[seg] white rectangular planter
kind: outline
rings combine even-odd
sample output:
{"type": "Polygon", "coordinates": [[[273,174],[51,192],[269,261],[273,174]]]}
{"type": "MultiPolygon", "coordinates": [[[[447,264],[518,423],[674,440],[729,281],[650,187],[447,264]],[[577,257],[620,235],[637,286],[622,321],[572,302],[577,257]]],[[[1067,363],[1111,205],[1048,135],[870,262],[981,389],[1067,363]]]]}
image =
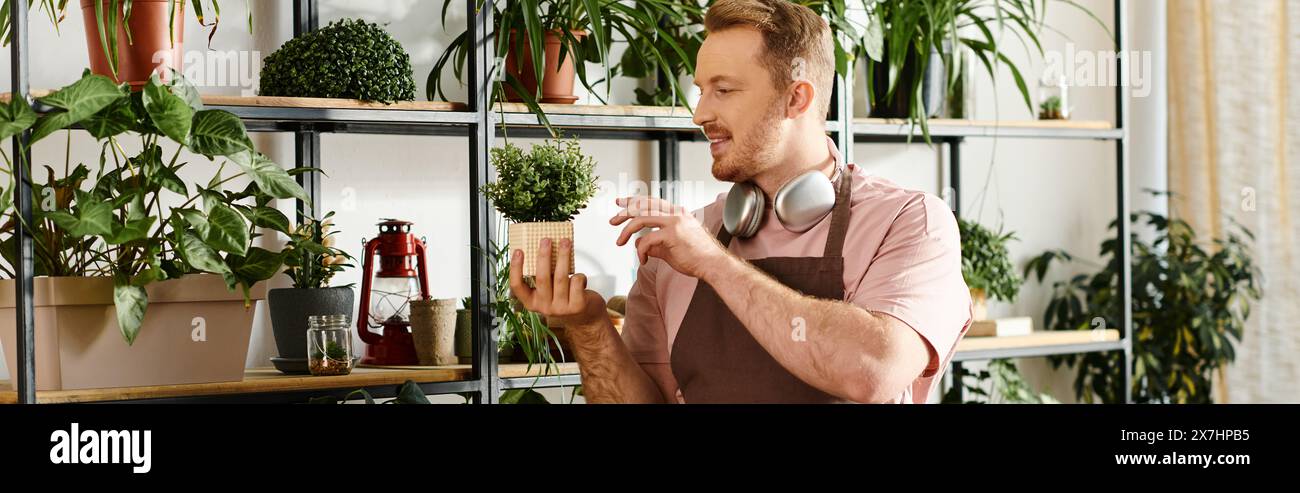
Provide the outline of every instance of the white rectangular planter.
{"type": "MultiPolygon", "coordinates": [[[[35,357],[38,391],[242,381],[254,314],[254,305],[245,306],[242,292],[228,290],[221,275],[200,274],[151,284],[147,288],[149,303],[141,330],[132,346],[128,346],[120,332],[113,303],[111,278],[44,277],[34,279],[35,357]]],[[[17,376],[15,301],[15,280],[2,280],[0,284],[0,338],[11,379],[17,376]]],[[[260,283],[250,291],[253,301],[265,299],[265,283],[260,283]]]]}

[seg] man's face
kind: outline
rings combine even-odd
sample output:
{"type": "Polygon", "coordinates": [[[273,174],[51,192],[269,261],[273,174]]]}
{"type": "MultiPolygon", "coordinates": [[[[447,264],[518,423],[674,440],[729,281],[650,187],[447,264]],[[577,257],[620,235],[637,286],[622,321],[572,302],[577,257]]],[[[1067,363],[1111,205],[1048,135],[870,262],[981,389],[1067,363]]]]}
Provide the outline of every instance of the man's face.
{"type": "Polygon", "coordinates": [[[711,144],[710,150],[714,160],[712,172],[716,179],[732,182],[742,182],[777,164],[785,116],[784,91],[778,91],[767,68],[759,61],[765,49],[761,34],[756,29],[740,27],[709,33],[697,56],[696,83],[701,89],[701,98],[695,113],[694,122],[702,127],[711,144]]]}

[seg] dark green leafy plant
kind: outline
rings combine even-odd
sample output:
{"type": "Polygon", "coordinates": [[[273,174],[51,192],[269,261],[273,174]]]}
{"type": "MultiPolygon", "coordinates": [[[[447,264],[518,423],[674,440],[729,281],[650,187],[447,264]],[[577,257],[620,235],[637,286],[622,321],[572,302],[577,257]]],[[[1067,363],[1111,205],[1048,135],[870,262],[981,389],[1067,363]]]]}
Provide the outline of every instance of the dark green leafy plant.
{"type": "Polygon", "coordinates": [[[957,397],[957,385],[952,386],[942,399],[942,403],[949,404],[963,403],[968,404],[993,403],[1012,404],[1055,404],[1059,402],[1048,394],[1038,392],[1030,387],[1012,359],[995,359],[989,361],[986,369],[977,372],[964,374],[961,382],[966,394],[976,398],[961,402],[957,397]]]}
{"type": "MultiPolygon", "coordinates": [[[[308,199],[305,192],[286,171],[255,150],[240,119],[228,112],[203,108],[195,89],[176,72],[171,83],[163,84],[155,74],[140,93],[87,70],[80,80],[36,101],[51,108],[39,117],[24,98],[13,98],[0,113],[0,140],[32,128],[30,145],[73,125],[80,125],[103,144],[94,176],[88,167],[65,160],[62,178],[47,165],[47,183],[32,183],[34,223],[25,225],[33,232],[36,275],[112,277],[118,323],[129,345],[138,334],[148,303],[145,285],[200,272],[222,275],[230,289],[242,288],[247,302],[250,287],[277,274],[283,264],[282,253],[251,246],[259,226],[287,233],[287,219],[268,204],[274,199],[308,199]],[[182,149],[208,158],[225,158],[206,185],[188,184],[180,179],[182,149]],[[119,140],[131,132],[140,137],[140,153],[126,153],[119,140]],[[243,176],[252,182],[240,191],[224,190],[224,185],[243,176]],[[225,172],[227,163],[235,163],[236,172],[225,172]]],[[[23,219],[12,211],[12,187],[0,194],[7,217],[0,248],[11,266],[15,261],[14,225],[23,219]]],[[[31,165],[24,161],[13,163],[5,156],[11,184],[15,183],[13,166],[24,166],[30,175],[31,165]]]]}
{"type": "MultiPolygon", "coordinates": [[[[321,220],[309,218],[291,232],[288,240],[282,251],[285,256],[285,274],[292,280],[294,288],[305,289],[318,289],[326,287],[335,274],[353,266],[349,261],[355,260],[344,251],[333,247],[334,237],[338,232],[330,230],[334,213],[331,211],[321,220]]],[[[284,227],[288,227],[286,217],[284,227]]]]}
{"type": "Polygon", "coordinates": [[[522,389],[510,389],[503,392],[500,397],[498,402],[502,404],[550,404],[544,395],[531,388],[524,388],[522,389]]]}
{"type": "MultiPolygon", "coordinates": [[[[1133,387],[1127,390],[1138,403],[1212,403],[1211,387],[1214,372],[1235,359],[1234,341],[1240,341],[1252,300],[1260,300],[1259,271],[1252,258],[1249,243],[1255,237],[1240,224],[1224,238],[1203,239],[1186,222],[1151,212],[1138,212],[1130,219],[1136,224],[1143,220],[1153,233],[1154,242],[1144,242],[1138,234],[1132,234],[1133,387]]],[[[1104,269],[1092,275],[1081,274],[1054,284],[1054,294],[1045,312],[1044,322],[1049,330],[1086,330],[1119,326],[1120,302],[1118,297],[1117,238],[1109,238],[1101,244],[1101,257],[1109,258],[1104,269]]],[[[1074,389],[1081,401],[1092,402],[1095,397],[1106,403],[1123,402],[1122,355],[1116,352],[1051,357],[1054,366],[1078,366],[1074,389]]],[[[1054,260],[1070,261],[1074,258],[1064,251],[1049,251],[1027,264],[1025,276],[1033,272],[1041,283],[1054,260]]]]}
{"type": "Polygon", "coordinates": [[[865,61],[867,92],[872,107],[898,106],[895,99],[902,99],[907,108],[909,122],[920,126],[927,141],[929,137],[928,116],[924,106],[922,88],[932,52],[939,52],[947,78],[945,93],[952,94],[961,77],[962,68],[955,48],[963,47],[973,53],[996,84],[996,69],[999,65],[1007,67],[1030,113],[1035,111],[1021,69],[1009,59],[999,40],[1003,33],[1010,32],[1026,51],[1042,56],[1044,51],[1038,35],[1044,29],[1050,29],[1044,22],[1048,4],[1059,3],[1076,8],[1089,16],[1105,29],[1105,24],[1091,12],[1072,0],[863,0],[873,18],[872,25],[880,27],[882,35],[877,37],[872,26],[864,48],[869,57],[865,61]]]}
{"type": "Polygon", "coordinates": [[[991,298],[1007,302],[1013,302],[1017,296],[1022,282],[1013,265],[1006,244],[1015,238],[1014,233],[994,233],[976,222],[959,218],[958,222],[961,240],[962,264],[962,275],[969,288],[982,290],[991,298]]]}
{"type": "Polygon", "coordinates": [[[484,186],[482,192],[507,219],[517,223],[536,222],[561,222],[571,220],[577,212],[586,206],[588,200],[598,191],[597,178],[594,174],[595,160],[582,153],[580,143],[571,139],[560,139],[533,145],[528,153],[510,143],[500,148],[491,149],[491,161],[498,174],[497,180],[484,186]]]}
{"type": "MultiPolygon", "coordinates": [[[[679,104],[690,107],[681,95],[682,89],[675,84],[677,76],[685,74],[694,75],[696,56],[704,38],[703,18],[707,8],[712,6],[714,0],[683,2],[666,2],[673,11],[673,15],[663,15],[658,30],[635,31],[627,49],[613,72],[618,75],[636,78],[656,78],[654,90],[636,89],[637,104],[663,106],[679,104]]],[[[809,8],[826,19],[831,29],[837,73],[847,75],[860,55],[865,54],[869,36],[879,36],[878,26],[857,22],[850,14],[850,0],[791,0],[795,3],[809,8]]]]}
{"type": "MultiPolygon", "coordinates": [[[[431,404],[424,392],[414,380],[406,380],[397,390],[397,396],[383,403],[400,405],[411,404],[431,404]]],[[[308,404],[342,404],[357,397],[362,398],[366,404],[376,404],[374,397],[364,389],[356,389],[340,399],[332,396],[313,397],[308,400],[308,404]]]]}
{"type": "Polygon", "coordinates": [[[413,100],[415,88],[409,54],[381,26],[357,19],[344,19],[330,23],[327,27],[291,39],[265,59],[260,78],[259,94],[266,96],[345,98],[388,103],[413,100]]]}

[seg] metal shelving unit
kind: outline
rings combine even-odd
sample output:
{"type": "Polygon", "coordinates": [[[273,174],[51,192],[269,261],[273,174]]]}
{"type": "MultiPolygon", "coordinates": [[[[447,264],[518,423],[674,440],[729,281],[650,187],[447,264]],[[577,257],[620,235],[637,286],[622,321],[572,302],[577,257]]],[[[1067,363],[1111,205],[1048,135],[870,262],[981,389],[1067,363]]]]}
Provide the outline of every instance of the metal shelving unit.
{"type": "MultiPolygon", "coordinates": [[[[490,175],[488,151],[505,124],[511,136],[544,136],[535,115],[521,112],[498,113],[489,107],[494,54],[491,9],[475,11],[475,0],[467,0],[467,31],[476,42],[467,57],[468,100],[464,108],[451,111],[215,105],[242,118],[250,131],[294,133],[296,166],[321,168],[321,133],[351,133],[408,135],[465,136],[469,155],[471,215],[471,307],[474,312],[473,362],[468,380],[418,382],[427,394],[470,393],[475,403],[496,403],[501,391],[515,388],[569,386],[581,383],[578,374],[500,378],[493,321],[487,306],[496,277],[485,252],[492,239],[489,204],[478,191],[490,175]]],[[[700,132],[689,116],[548,114],[551,124],[581,138],[657,141],[657,166],[651,178],[663,185],[652,193],[670,200],[678,199],[672,183],[680,179],[680,142],[700,140],[700,132]]],[[[1109,140],[1117,143],[1117,206],[1121,217],[1127,217],[1127,103],[1121,88],[1117,93],[1117,122],[1114,128],[1091,129],[938,123],[930,129],[935,141],[948,145],[950,177],[954,203],[960,204],[960,145],[965,138],[987,137],[1109,140]]],[[[31,234],[19,225],[17,280],[18,373],[12,376],[19,403],[36,403],[31,234]]],[[[827,129],[851,163],[854,142],[909,142],[906,126],[892,122],[852,119],[852,75],[837,78],[827,129]]],[[[953,374],[960,374],[962,361],[1098,351],[1124,351],[1127,384],[1131,355],[1131,315],[1125,308],[1121,341],[1057,346],[974,351],[954,356],[953,374]]],[[[340,395],[354,388],[331,388],[323,383],[321,389],[133,399],[126,402],[246,402],[253,403],[304,402],[309,396],[340,395]]],[[[11,2],[12,35],[11,52],[13,94],[29,96],[28,2],[11,2]]],[[[319,27],[316,0],[294,0],[294,36],[319,27]]],[[[19,168],[15,204],[19,213],[31,218],[30,183],[19,168]]],[[[1129,301],[1128,223],[1121,220],[1119,231],[1124,253],[1121,296],[1129,301]]],[[[321,190],[319,174],[297,175],[312,200],[311,210],[319,215],[321,190]]],[[[1115,19],[1123,51],[1126,0],[1115,0],[1115,19]]],[[[392,396],[393,385],[363,387],[377,397],[392,396]]],[[[21,151],[26,133],[14,138],[15,155],[21,151]]]]}

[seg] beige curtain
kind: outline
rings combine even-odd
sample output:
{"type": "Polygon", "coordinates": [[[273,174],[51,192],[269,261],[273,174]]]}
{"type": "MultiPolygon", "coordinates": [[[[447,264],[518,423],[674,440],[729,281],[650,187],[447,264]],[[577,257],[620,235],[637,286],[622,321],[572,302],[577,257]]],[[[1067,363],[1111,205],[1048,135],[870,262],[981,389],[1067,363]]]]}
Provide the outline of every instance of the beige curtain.
{"type": "Polygon", "coordinates": [[[1300,0],[1168,0],[1169,93],[1169,186],[1183,198],[1170,200],[1171,213],[1186,220],[1201,234],[1222,235],[1235,219],[1256,234],[1255,257],[1264,272],[1266,297],[1254,306],[1235,363],[1216,380],[1216,398],[1221,402],[1246,403],[1300,402],[1300,0]]]}

